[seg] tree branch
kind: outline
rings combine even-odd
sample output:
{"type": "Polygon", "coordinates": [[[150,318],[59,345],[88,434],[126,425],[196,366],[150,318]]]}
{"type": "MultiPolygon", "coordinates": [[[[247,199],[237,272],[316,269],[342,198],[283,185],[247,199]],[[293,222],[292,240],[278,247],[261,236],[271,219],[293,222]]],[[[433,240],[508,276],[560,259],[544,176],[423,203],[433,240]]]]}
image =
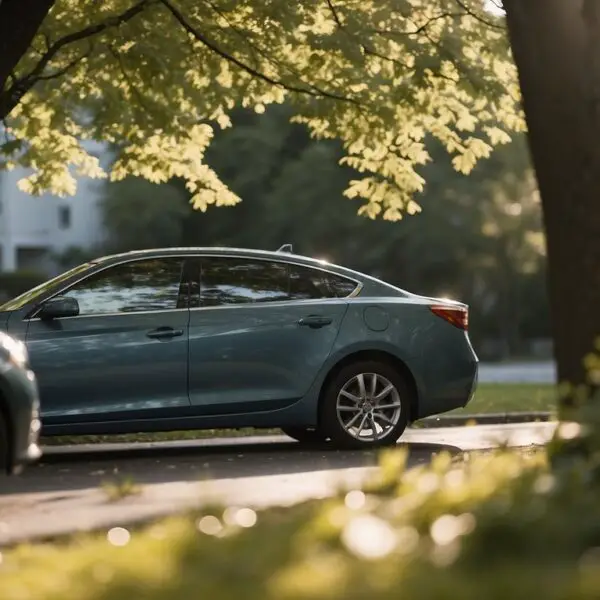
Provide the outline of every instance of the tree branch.
{"type": "Polygon", "coordinates": [[[338,13],[337,10],[333,4],[332,0],[326,0],[326,1],[334,19],[339,29],[344,30],[345,30],[338,13]]]}
{"type": "Polygon", "coordinates": [[[65,74],[84,59],[89,57],[93,50],[93,44],[91,42],[87,52],[81,55],[70,62],[64,67],[46,75],[42,75],[38,76],[36,81],[49,80],[57,78],[65,74]]]}
{"type": "Polygon", "coordinates": [[[496,24],[488,20],[471,9],[465,4],[463,0],[455,0],[456,3],[470,16],[481,23],[491,28],[497,29],[502,31],[506,30],[506,27],[501,25],[496,24]]]}
{"type": "Polygon", "coordinates": [[[311,89],[319,95],[326,96],[331,96],[331,93],[310,82],[303,81],[302,77],[295,69],[270,55],[262,48],[247,36],[233,23],[226,16],[213,2],[207,0],[208,5],[220,16],[227,22],[229,26],[250,48],[253,52],[253,56],[259,55],[276,67],[287,71],[304,85],[311,89]]]}
{"type": "Polygon", "coordinates": [[[141,92],[140,92],[128,73],[122,58],[120,54],[115,50],[113,46],[109,44],[108,47],[110,53],[112,54],[119,66],[123,79],[131,91],[137,98],[139,104],[143,110],[150,114],[151,112],[145,101],[141,92]]]}
{"type": "Polygon", "coordinates": [[[460,17],[464,17],[466,13],[460,12],[444,12],[430,18],[423,24],[410,31],[398,31],[379,29],[374,29],[373,31],[378,34],[382,35],[400,37],[413,36],[417,36],[425,32],[430,25],[439,20],[446,19],[454,19],[460,17]]]}
{"type": "MultiPolygon", "coordinates": [[[[365,55],[370,55],[392,63],[404,69],[409,69],[408,65],[397,59],[392,58],[383,54],[369,46],[359,40],[357,40],[360,47],[363,51],[365,55]]],[[[347,35],[350,39],[355,39],[357,36],[347,30],[347,29],[342,23],[339,13],[334,5],[332,0],[325,0],[339,29],[347,35]]]]}
{"type": "Polygon", "coordinates": [[[324,97],[340,101],[349,102],[357,105],[361,105],[357,100],[344,96],[318,89],[319,90],[301,87],[285,83],[279,79],[275,79],[251,67],[232,55],[227,53],[199,32],[187,22],[181,12],[174,7],[169,0],[157,0],[162,3],[185,30],[189,34],[213,52],[229,62],[234,64],[243,71],[258,79],[266,82],[273,86],[285,89],[292,92],[317,97],[324,97]]]}
{"type": "MultiPolygon", "coordinates": [[[[437,41],[433,39],[427,32],[425,35],[431,44],[437,49],[439,54],[445,56],[457,69],[459,73],[459,79],[462,75],[467,80],[474,90],[478,89],[477,85],[458,57],[444,47],[437,41]]],[[[437,72],[435,75],[456,83],[458,83],[454,79],[444,76],[441,72],[437,72]]]]}
{"type": "Polygon", "coordinates": [[[8,114],[18,103],[23,96],[39,81],[48,77],[43,75],[44,70],[57,54],[66,46],[96,35],[110,28],[118,26],[129,21],[144,10],[147,6],[157,0],[142,0],[119,15],[111,17],[99,23],[84,28],[76,32],[67,35],[53,43],[43,55],[41,59],[29,73],[19,79],[9,88],[0,95],[0,116],[8,114]]]}
{"type": "MultiPolygon", "coordinates": [[[[5,91],[7,79],[10,73],[15,71],[17,65],[30,46],[41,24],[54,4],[54,0],[1,0],[0,5],[0,95],[5,91]]],[[[0,113],[0,118],[6,115],[0,113]]]]}

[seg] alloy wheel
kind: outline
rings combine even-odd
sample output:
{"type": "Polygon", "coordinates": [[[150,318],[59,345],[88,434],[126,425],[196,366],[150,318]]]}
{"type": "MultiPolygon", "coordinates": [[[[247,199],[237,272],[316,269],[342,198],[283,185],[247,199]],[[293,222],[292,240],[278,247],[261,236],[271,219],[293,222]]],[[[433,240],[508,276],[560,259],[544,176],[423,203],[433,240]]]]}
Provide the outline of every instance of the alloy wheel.
{"type": "Polygon", "coordinates": [[[401,417],[402,407],[400,395],[396,387],[385,377],[376,373],[359,373],[351,378],[343,385],[338,394],[336,404],[336,411],[338,420],[344,431],[357,440],[367,442],[379,441],[388,436],[398,423],[401,417]]]}

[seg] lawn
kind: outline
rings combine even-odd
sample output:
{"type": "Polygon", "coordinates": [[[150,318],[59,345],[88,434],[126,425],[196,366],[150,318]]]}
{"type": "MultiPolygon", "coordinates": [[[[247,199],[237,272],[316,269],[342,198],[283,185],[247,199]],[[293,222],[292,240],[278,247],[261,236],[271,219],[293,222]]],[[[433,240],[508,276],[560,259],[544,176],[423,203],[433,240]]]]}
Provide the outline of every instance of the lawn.
{"type": "Polygon", "coordinates": [[[479,383],[474,399],[468,404],[466,408],[453,411],[453,414],[467,413],[472,414],[501,413],[509,412],[538,411],[553,412],[556,406],[556,386],[545,384],[507,384],[479,383]]]}
{"type": "MultiPolygon", "coordinates": [[[[555,390],[554,386],[542,384],[487,384],[479,384],[473,401],[464,409],[459,409],[450,413],[454,415],[515,412],[530,411],[553,411],[555,404],[555,390]]],[[[74,436],[62,436],[46,438],[42,438],[42,445],[56,445],[113,442],[145,442],[222,437],[240,437],[254,435],[277,435],[281,433],[278,429],[257,430],[250,428],[242,429],[216,429],[184,431],[160,432],[155,433],[101,436],[94,435],[74,436]]]]}

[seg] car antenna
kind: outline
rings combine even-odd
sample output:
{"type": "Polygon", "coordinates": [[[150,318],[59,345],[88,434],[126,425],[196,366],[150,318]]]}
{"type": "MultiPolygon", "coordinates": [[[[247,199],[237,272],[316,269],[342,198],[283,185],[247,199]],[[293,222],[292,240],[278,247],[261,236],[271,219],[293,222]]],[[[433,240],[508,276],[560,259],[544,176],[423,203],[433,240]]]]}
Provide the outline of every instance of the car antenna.
{"type": "Polygon", "coordinates": [[[291,253],[293,252],[293,248],[292,244],[284,244],[276,251],[279,252],[291,253]]]}

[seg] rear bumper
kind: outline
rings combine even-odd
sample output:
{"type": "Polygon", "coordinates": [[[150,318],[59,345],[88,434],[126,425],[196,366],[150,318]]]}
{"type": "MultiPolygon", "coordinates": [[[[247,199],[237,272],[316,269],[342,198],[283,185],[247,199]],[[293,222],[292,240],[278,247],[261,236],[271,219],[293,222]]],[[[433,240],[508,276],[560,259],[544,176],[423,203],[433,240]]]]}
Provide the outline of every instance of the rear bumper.
{"type": "Polygon", "coordinates": [[[439,414],[464,407],[471,402],[476,392],[478,377],[479,360],[472,347],[467,337],[467,343],[462,352],[446,355],[443,359],[429,364],[426,370],[427,376],[420,387],[417,419],[439,414]]]}

